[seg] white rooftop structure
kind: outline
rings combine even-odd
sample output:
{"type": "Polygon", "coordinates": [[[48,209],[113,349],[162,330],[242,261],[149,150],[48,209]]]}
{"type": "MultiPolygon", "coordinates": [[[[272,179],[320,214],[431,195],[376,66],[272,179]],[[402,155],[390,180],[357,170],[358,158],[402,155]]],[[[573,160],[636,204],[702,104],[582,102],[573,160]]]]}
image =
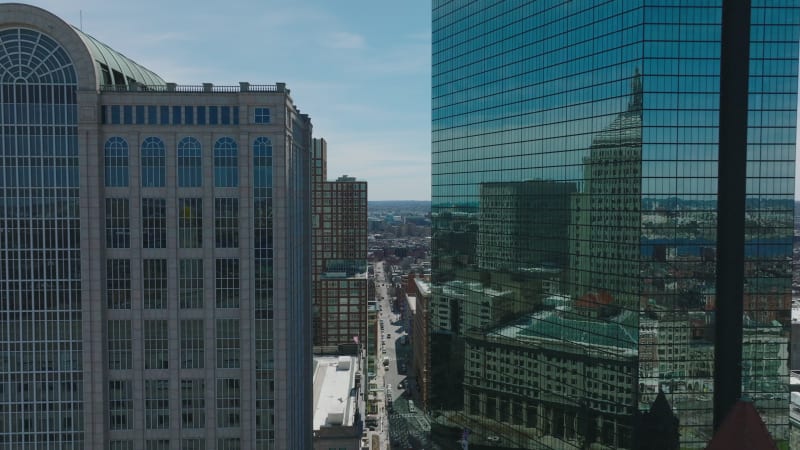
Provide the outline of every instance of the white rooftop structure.
{"type": "Polygon", "coordinates": [[[321,427],[332,426],[352,426],[354,422],[354,416],[357,406],[357,399],[354,388],[358,363],[356,357],[350,356],[314,356],[314,408],[313,429],[318,431],[321,427]]]}

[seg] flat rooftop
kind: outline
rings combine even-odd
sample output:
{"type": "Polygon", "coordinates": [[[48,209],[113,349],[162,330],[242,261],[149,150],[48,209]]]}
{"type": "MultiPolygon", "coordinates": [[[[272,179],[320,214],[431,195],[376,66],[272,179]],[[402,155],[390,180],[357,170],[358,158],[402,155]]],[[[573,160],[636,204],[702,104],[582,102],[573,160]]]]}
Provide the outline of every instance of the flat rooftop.
{"type": "Polygon", "coordinates": [[[355,389],[355,376],[358,369],[356,356],[314,356],[314,374],[313,378],[314,390],[314,408],[313,429],[317,430],[325,426],[352,426],[354,422],[354,416],[357,406],[357,399],[355,389]]]}

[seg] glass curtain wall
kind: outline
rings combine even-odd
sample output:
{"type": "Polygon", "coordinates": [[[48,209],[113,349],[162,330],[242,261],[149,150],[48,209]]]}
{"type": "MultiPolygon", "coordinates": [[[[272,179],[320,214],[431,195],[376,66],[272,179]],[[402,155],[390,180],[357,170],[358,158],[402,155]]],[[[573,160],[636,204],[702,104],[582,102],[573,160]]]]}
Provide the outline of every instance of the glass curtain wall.
{"type": "Polygon", "coordinates": [[[11,28],[0,32],[0,448],[42,448],[83,449],[83,400],[79,180],[79,158],[75,69],[66,51],[48,36],[29,29],[11,28]]]}
{"type": "MultiPolygon", "coordinates": [[[[721,1],[501,2],[494,4],[433,1],[432,159],[433,283],[429,325],[430,377],[422,383],[430,397],[431,439],[443,448],[460,448],[460,441],[500,448],[584,448],[596,443],[618,448],[633,448],[641,414],[648,411],[661,391],[679,420],[681,446],[703,446],[712,436],[714,334],[716,276],[717,190],[721,1]]],[[[753,2],[752,16],[748,145],[747,213],[743,384],[777,441],[787,438],[788,327],[789,323],[798,40],[798,2],[753,2]]]]}

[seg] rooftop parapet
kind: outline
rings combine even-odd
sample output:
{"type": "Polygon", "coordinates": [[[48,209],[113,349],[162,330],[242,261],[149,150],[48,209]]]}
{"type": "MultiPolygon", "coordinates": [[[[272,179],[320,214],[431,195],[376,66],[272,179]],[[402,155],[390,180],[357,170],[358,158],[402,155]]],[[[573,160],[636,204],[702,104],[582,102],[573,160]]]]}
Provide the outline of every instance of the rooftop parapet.
{"type": "Polygon", "coordinates": [[[237,86],[217,86],[209,83],[205,83],[201,85],[178,85],[174,83],[167,83],[163,85],[147,85],[138,83],[129,85],[101,85],[99,89],[103,92],[152,92],[199,93],[244,93],[249,92],[253,93],[268,92],[283,92],[287,89],[279,89],[280,83],[272,85],[255,85],[247,83],[241,83],[237,86]]]}

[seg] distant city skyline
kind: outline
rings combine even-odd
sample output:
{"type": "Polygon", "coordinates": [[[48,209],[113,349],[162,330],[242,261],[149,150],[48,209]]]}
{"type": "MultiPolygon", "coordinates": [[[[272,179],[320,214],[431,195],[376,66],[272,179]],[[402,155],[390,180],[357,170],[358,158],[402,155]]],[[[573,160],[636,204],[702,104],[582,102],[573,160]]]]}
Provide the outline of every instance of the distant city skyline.
{"type": "Polygon", "coordinates": [[[286,83],[295,104],[312,118],[314,137],[325,138],[329,146],[328,172],[333,179],[345,174],[370,182],[369,200],[430,200],[430,11],[428,2],[391,3],[360,1],[331,2],[316,0],[286,2],[245,0],[232,2],[198,3],[185,0],[169,1],[106,2],[95,0],[32,0],[21,2],[44,8],[153,71],[170,83],[236,85],[241,81],[257,84],[286,83]]]}

